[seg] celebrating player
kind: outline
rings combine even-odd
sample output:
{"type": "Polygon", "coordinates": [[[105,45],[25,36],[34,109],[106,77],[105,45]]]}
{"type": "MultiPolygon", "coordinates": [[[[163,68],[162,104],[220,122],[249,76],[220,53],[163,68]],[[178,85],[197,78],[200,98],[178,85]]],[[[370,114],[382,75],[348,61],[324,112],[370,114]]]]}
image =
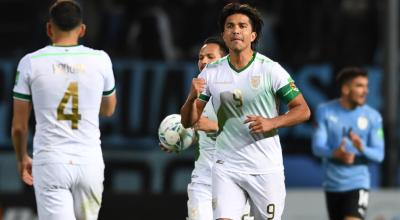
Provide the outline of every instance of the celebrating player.
{"type": "Polygon", "coordinates": [[[14,104],[12,127],[12,140],[16,153],[18,169],[22,179],[26,184],[34,186],[39,219],[44,220],[52,219],[63,220],[83,219],[90,220],[97,219],[102,199],[104,172],[104,164],[100,145],[99,114],[105,116],[112,116],[116,105],[115,84],[110,57],[103,51],[95,50],[78,44],[78,39],[85,35],[85,26],[82,22],[82,15],[80,6],[72,0],[58,1],[51,6],[49,12],[50,19],[47,25],[47,33],[53,44],[22,57],[18,66],[15,86],[13,90],[14,104]],[[27,152],[28,132],[28,122],[33,105],[36,122],[36,131],[34,135],[33,152],[33,161],[27,152]]]}
{"type": "Polygon", "coordinates": [[[181,108],[182,124],[186,127],[196,125],[206,104],[210,100],[217,114],[219,131],[216,141],[216,152],[214,158],[212,185],[213,191],[214,219],[239,219],[247,199],[249,199],[254,220],[265,219],[280,219],[284,208],[285,192],[282,153],[277,130],[281,127],[291,126],[309,119],[310,111],[303,97],[286,71],[276,62],[254,51],[261,30],[262,22],[257,10],[245,4],[231,3],[224,7],[220,17],[220,28],[224,41],[229,49],[229,55],[207,66],[201,73],[198,78],[193,79],[191,90],[185,103],[181,108]],[[283,115],[278,115],[278,98],[287,103],[289,111],[283,115]]]}

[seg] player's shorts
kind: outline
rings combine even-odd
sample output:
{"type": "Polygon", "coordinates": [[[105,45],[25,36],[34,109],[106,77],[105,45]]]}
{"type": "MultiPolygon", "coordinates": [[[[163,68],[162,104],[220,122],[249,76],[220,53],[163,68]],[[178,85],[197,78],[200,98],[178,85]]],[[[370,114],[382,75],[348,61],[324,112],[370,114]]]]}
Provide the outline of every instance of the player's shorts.
{"type": "MultiPolygon", "coordinates": [[[[209,220],[213,219],[212,196],[212,186],[207,184],[191,182],[188,186],[187,190],[188,192],[188,200],[187,204],[188,208],[188,220],[209,220]]],[[[245,220],[250,216],[250,206],[248,202],[247,202],[244,209],[241,213],[242,213],[240,219],[245,220]]]]}
{"type": "Polygon", "coordinates": [[[238,173],[225,170],[222,165],[216,163],[213,167],[213,183],[212,187],[213,191],[213,197],[214,219],[222,218],[226,218],[234,220],[240,220],[247,199],[249,199],[251,210],[251,216],[253,216],[255,220],[267,219],[280,220],[283,212],[286,194],[283,171],[269,174],[250,174],[238,173]]]}
{"type": "Polygon", "coordinates": [[[328,211],[330,220],[343,220],[345,216],[352,217],[356,217],[364,220],[367,209],[369,193],[367,189],[356,189],[351,191],[339,192],[325,192],[327,204],[328,211]]]}
{"type": "Polygon", "coordinates": [[[38,212],[38,216],[40,220],[73,220],[77,219],[94,220],[98,219],[98,213],[101,205],[103,188],[104,172],[104,163],[84,165],[60,164],[46,164],[33,166],[33,182],[38,212]]]}
{"type": "Polygon", "coordinates": [[[189,184],[187,189],[188,193],[188,200],[187,204],[188,212],[188,220],[210,220],[213,218],[212,201],[212,190],[211,185],[199,183],[195,183],[193,182],[189,184]]]}

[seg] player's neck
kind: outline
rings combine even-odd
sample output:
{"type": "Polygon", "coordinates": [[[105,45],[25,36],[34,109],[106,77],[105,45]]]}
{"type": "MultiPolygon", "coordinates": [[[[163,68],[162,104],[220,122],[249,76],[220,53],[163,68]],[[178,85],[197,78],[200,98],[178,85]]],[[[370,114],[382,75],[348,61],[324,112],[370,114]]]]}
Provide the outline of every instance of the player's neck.
{"type": "Polygon", "coordinates": [[[78,38],[75,33],[69,32],[57,32],[52,38],[52,44],[55,46],[74,46],[78,45],[78,38]]]}
{"type": "Polygon", "coordinates": [[[340,104],[344,109],[351,110],[355,109],[358,105],[356,103],[352,102],[348,99],[344,97],[341,97],[339,100],[340,104]]]}
{"type": "Polygon", "coordinates": [[[65,39],[62,39],[58,40],[53,40],[52,43],[53,46],[74,46],[78,45],[78,41],[76,40],[69,40],[65,39]]]}
{"type": "Polygon", "coordinates": [[[230,63],[237,69],[241,69],[247,66],[251,59],[252,59],[254,52],[254,51],[250,49],[248,50],[247,50],[239,52],[231,51],[230,56],[230,63]]]}

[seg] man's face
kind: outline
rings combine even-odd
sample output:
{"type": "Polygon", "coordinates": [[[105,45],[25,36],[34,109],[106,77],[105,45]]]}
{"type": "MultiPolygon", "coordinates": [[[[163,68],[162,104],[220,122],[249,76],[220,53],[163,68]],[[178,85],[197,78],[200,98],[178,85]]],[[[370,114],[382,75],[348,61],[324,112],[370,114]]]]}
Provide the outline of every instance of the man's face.
{"type": "Polygon", "coordinates": [[[251,43],[256,39],[256,33],[253,31],[249,17],[243,14],[232,14],[226,18],[224,26],[224,31],[222,34],[225,43],[229,49],[235,52],[240,52],[248,48],[251,48],[251,43]]]}
{"type": "Polygon", "coordinates": [[[368,90],[368,77],[358,76],[346,84],[345,83],[343,93],[352,104],[359,106],[365,104],[367,98],[368,90]]]}
{"type": "Polygon", "coordinates": [[[202,48],[201,48],[199,52],[198,63],[198,67],[201,72],[207,64],[214,61],[219,60],[217,59],[221,58],[221,54],[219,45],[214,43],[210,43],[208,44],[204,44],[202,48]]]}

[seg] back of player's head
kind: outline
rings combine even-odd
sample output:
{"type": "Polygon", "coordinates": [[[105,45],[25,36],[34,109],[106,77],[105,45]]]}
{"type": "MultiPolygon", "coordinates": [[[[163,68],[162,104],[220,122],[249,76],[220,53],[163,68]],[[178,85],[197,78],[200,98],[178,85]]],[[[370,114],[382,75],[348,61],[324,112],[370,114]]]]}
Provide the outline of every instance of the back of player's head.
{"type": "Polygon", "coordinates": [[[251,47],[254,51],[261,34],[261,30],[263,23],[260,13],[253,7],[247,4],[234,3],[230,3],[226,5],[225,5],[220,16],[219,21],[219,25],[221,33],[225,31],[224,30],[225,22],[228,16],[235,14],[241,14],[246,15],[249,19],[251,23],[252,27],[252,31],[256,32],[256,37],[254,41],[252,42],[251,47]]]}
{"type": "Polygon", "coordinates": [[[355,78],[360,76],[364,77],[368,77],[368,74],[366,70],[362,68],[358,67],[345,67],[347,68],[343,68],[338,74],[336,78],[336,81],[340,89],[344,84],[345,84],[355,78]]]}
{"type": "Polygon", "coordinates": [[[230,51],[228,49],[221,37],[213,36],[208,38],[204,41],[203,45],[204,44],[217,44],[219,46],[221,54],[224,56],[230,51]]]}
{"type": "Polygon", "coordinates": [[[82,22],[82,11],[80,5],[76,2],[72,0],[58,0],[50,7],[49,11],[49,15],[50,21],[54,23],[61,31],[70,31],[79,26],[82,22]]]}

